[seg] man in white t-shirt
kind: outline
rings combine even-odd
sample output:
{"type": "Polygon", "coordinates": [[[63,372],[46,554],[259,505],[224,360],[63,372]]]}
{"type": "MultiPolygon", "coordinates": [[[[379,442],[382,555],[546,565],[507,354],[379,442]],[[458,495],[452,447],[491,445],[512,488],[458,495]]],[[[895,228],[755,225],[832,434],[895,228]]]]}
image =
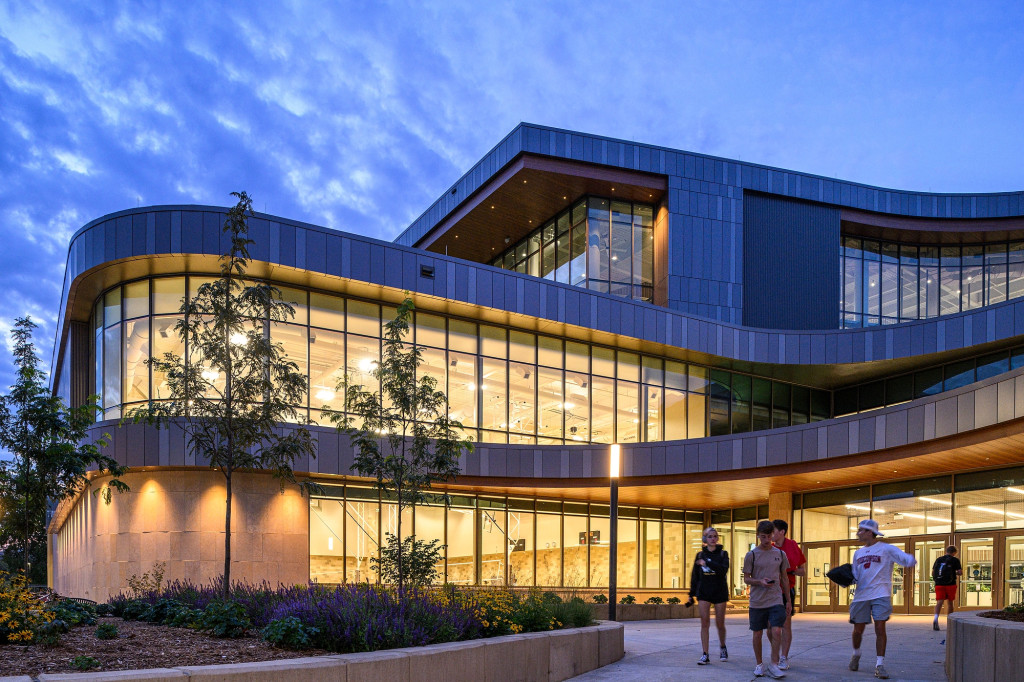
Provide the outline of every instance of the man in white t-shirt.
{"type": "Polygon", "coordinates": [[[875,677],[882,679],[889,679],[883,664],[887,641],[885,625],[892,613],[892,579],[894,563],[909,568],[917,565],[914,557],[889,544],[878,540],[883,534],[879,532],[877,521],[868,519],[859,523],[857,536],[863,546],[856,551],[852,561],[853,573],[856,580],[856,589],[854,598],[850,605],[850,621],[854,626],[852,638],[853,654],[849,666],[850,671],[859,670],[860,646],[866,625],[873,620],[876,638],[876,657],[875,677]]]}

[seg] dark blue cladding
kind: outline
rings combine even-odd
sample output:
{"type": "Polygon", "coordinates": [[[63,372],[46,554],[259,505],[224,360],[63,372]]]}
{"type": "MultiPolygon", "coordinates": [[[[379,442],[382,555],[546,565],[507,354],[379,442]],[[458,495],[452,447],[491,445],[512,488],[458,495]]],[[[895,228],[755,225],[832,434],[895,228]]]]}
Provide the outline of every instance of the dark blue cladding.
{"type": "Polygon", "coordinates": [[[840,210],[834,207],[749,192],[745,192],[743,226],[743,278],[745,293],[743,304],[743,322],[745,326],[777,329],[816,330],[838,327],[840,274],[837,252],[840,236],[840,210]]]}

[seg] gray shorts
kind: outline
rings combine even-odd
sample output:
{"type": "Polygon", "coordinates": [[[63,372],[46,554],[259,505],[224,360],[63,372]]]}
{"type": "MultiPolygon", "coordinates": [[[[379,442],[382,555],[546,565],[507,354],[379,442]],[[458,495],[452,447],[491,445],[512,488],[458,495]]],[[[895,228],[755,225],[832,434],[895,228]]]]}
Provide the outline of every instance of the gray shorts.
{"type": "Polygon", "coordinates": [[[892,614],[892,605],[891,598],[882,597],[870,600],[858,601],[851,602],[849,622],[853,624],[865,624],[869,623],[873,620],[876,622],[883,622],[888,620],[892,614]]]}

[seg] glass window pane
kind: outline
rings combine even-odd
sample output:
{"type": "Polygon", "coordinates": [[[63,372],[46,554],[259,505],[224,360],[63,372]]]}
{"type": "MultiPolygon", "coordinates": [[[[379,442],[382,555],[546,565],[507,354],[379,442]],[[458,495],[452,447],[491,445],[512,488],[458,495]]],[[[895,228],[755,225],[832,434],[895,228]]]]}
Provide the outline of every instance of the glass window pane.
{"type": "Polygon", "coordinates": [[[124,286],[124,319],[130,319],[146,315],[148,315],[149,310],[149,279],[144,281],[131,283],[124,286]]]}
{"type": "Polygon", "coordinates": [[[986,245],[984,258],[985,266],[986,294],[986,304],[989,305],[1006,300],[1007,294],[1007,244],[992,244],[986,245]]]}
{"type": "Polygon", "coordinates": [[[777,382],[772,382],[772,428],[782,428],[790,426],[790,402],[791,391],[789,385],[777,382]]]}
{"type": "MultiPolygon", "coordinates": [[[[153,330],[152,344],[154,357],[164,359],[168,353],[179,359],[184,356],[185,349],[184,344],[180,339],[175,328],[179,318],[174,316],[161,316],[152,318],[153,330]]],[[[153,399],[168,399],[172,397],[165,375],[153,368],[152,375],[153,399]]]]}
{"type": "MultiPolygon", "coordinates": [[[[270,325],[270,336],[273,343],[281,343],[286,359],[297,364],[299,373],[308,378],[308,328],[296,324],[274,323],[270,325]]],[[[304,395],[296,405],[307,406],[308,395],[304,395]]]]}
{"type": "Polygon", "coordinates": [[[512,330],[509,336],[509,359],[514,361],[532,364],[536,363],[536,338],[533,334],[512,330]]]}
{"type": "MultiPolygon", "coordinates": [[[[107,328],[104,332],[103,352],[104,358],[103,383],[103,408],[112,408],[121,404],[121,324],[116,324],[107,328]]],[[[111,312],[114,307],[110,303],[110,294],[107,293],[106,314],[115,314],[119,317],[119,310],[111,312]]],[[[120,300],[120,293],[118,289],[116,308],[119,308],[120,300]]]]}
{"type": "Polygon", "coordinates": [[[686,394],[682,391],[671,389],[665,389],[664,426],[664,440],[681,440],[687,438],[686,427],[686,394]]]}
{"type": "Polygon", "coordinates": [[[310,329],[310,383],[311,395],[310,402],[312,407],[339,410],[344,409],[343,396],[337,389],[344,379],[345,355],[345,335],[340,332],[323,329],[310,329]]]}
{"type": "Polygon", "coordinates": [[[125,366],[123,394],[124,402],[128,403],[149,400],[149,369],[145,362],[150,356],[149,331],[149,317],[125,322],[124,355],[124,362],[125,366]]]}
{"type": "Polygon", "coordinates": [[[346,581],[353,583],[368,582],[377,583],[377,574],[371,570],[370,559],[378,556],[379,540],[379,503],[375,502],[348,499],[346,503],[345,532],[345,571],[346,581]]]}
{"type": "Polygon", "coordinates": [[[294,317],[289,318],[289,322],[297,324],[308,324],[308,310],[307,293],[305,290],[279,286],[282,300],[291,305],[294,311],[294,317]]]}
{"type": "Polygon", "coordinates": [[[946,391],[965,386],[974,382],[974,359],[945,365],[944,370],[944,389],[946,391]]]}
{"type": "Polygon", "coordinates": [[[625,443],[638,442],[640,430],[639,407],[639,384],[633,382],[617,381],[616,426],[616,442],[625,443]]]}
{"type": "Polygon", "coordinates": [[[161,314],[176,313],[180,312],[185,294],[185,277],[167,277],[165,278],[157,278],[152,280],[153,296],[153,314],[161,314]]]}
{"type": "Polygon", "coordinates": [[[644,440],[650,442],[663,440],[662,429],[662,397],[663,389],[657,386],[644,385],[643,389],[644,401],[642,412],[645,421],[644,440]]]}
{"type": "Polygon", "coordinates": [[[506,559],[506,550],[508,546],[507,525],[507,512],[495,509],[479,509],[479,522],[481,530],[480,559],[480,584],[495,586],[505,584],[506,559]]]}
{"type": "Polygon", "coordinates": [[[1009,356],[1007,352],[1003,351],[978,358],[977,363],[977,380],[980,381],[997,375],[1006,372],[1010,369],[1009,356]]]}
{"type": "Polygon", "coordinates": [[[507,357],[507,333],[505,329],[484,325],[480,325],[480,345],[482,354],[492,357],[506,359],[507,357]]]}
{"type": "Polygon", "coordinates": [[[708,418],[707,397],[703,394],[692,393],[687,393],[687,420],[688,424],[687,433],[687,438],[701,438],[708,435],[708,418]]]}
{"type": "Polygon", "coordinates": [[[564,536],[563,540],[564,552],[563,557],[564,561],[563,584],[568,587],[582,587],[588,585],[588,548],[589,544],[588,529],[588,518],[584,516],[578,516],[566,515],[563,520],[564,528],[564,536]]]}
{"type": "Polygon", "coordinates": [[[617,378],[635,382],[640,380],[640,360],[638,355],[634,353],[619,351],[617,355],[617,378]]]}
{"type": "Polygon", "coordinates": [[[585,442],[590,440],[590,416],[589,375],[571,372],[565,372],[565,398],[564,402],[565,436],[572,441],[581,441],[585,442]]]}
{"type": "Polygon", "coordinates": [[[534,536],[534,520],[535,516],[532,512],[510,510],[508,514],[509,586],[530,586],[534,585],[534,557],[535,553],[534,536]]]}
{"type": "Polygon", "coordinates": [[[561,515],[538,513],[536,517],[537,553],[536,582],[537,586],[556,587],[561,585],[562,545],[561,515]]]}
{"type": "Polygon", "coordinates": [[[581,225],[573,228],[572,233],[572,246],[569,283],[576,286],[584,285],[586,278],[587,239],[588,238],[586,225],[581,225]]]}
{"type": "Polygon", "coordinates": [[[732,433],[743,433],[751,430],[751,378],[746,375],[734,374],[732,381],[732,399],[731,412],[732,433]]]}
{"type": "Polygon", "coordinates": [[[910,320],[918,318],[918,306],[919,290],[918,269],[916,264],[910,265],[902,264],[900,267],[900,290],[901,296],[900,315],[902,319],[910,320]]]}
{"type": "Polygon", "coordinates": [[[415,317],[415,344],[422,346],[430,346],[436,348],[445,348],[446,335],[445,328],[445,319],[442,317],[420,312],[416,312],[415,317]]]}
{"type": "Polygon", "coordinates": [[[482,367],[481,383],[482,413],[481,426],[486,429],[501,431],[506,431],[508,427],[507,411],[509,403],[507,389],[507,363],[503,360],[496,360],[485,357],[481,359],[482,367]]]}
{"type": "Polygon", "coordinates": [[[315,292],[310,292],[310,325],[338,331],[344,331],[345,313],[344,309],[345,299],[315,292]]]}
{"type": "Polygon", "coordinates": [[[562,374],[561,370],[557,370],[542,367],[538,368],[538,435],[551,438],[563,438],[563,412],[564,408],[562,374]]]}
{"type": "Polygon", "coordinates": [[[378,305],[359,301],[349,300],[347,306],[347,330],[352,333],[380,338],[381,329],[380,320],[380,310],[378,305]]]}
{"type": "Polygon", "coordinates": [[[668,589],[683,589],[689,568],[686,555],[685,524],[677,522],[665,521],[662,527],[663,540],[662,547],[663,576],[662,587],[668,589]]]}
{"type": "Polygon", "coordinates": [[[614,416],[614,407],[615,385],[613,380],[606,379],[599,377],[592,377],[592,414],[591,441],[599,443],[612,443],[615,437],[614,432],[615,421],[614,416]]]}
{"type": "Polygon", "coordinates": [[[461,352],[473,353],[477,353],[477,331],[476,324],[474,323],[451,319],[449,320],[448,341],[448,349],[461,352]]]}
{"type": "Polygon", "coordinates": [[[344,501],[339,499],[314,498],[310,500],[309,550],[310,554],[310,580],[322,583],[340,583],[345,581],[345,556],[343,540],[346,515],[344,501]]]}
{"type": "Polygon", "coordinates": [[[538,364],[559,369],[563,366],[562,340],[553,337],[539,336],[537,339],[538,364]]]}
{"type": "Polygon", "coordinates": [[[729,411],[732,400],[731,391],[731,381],[732,377],[730,373],[712,369],[710,373],[709,396],[709,404],[710,436],[726,435],[730,433],[730,422],[729,411]]]}
{"type": "Polygon", "coordinates": [[[531,365],[509,362],[509,431],[517,433],[534,434],[536,430],[535,410],[536,406],[536,368],[531,365]]]}
{"type": "Polygon", "coordinates": [[[588,345],[570,341],[565,341],[565,369],[571,371],[586,373],[590,373],[590,349],[588,345]]]}
{"type": "Polygon", "coordinates": [[[772,428],[772,417],[771,413],[772,405],[772,384],[769,380],[758,378],[752,378],[752,397],[751,402],[752,430],[756,431],[772,428]]]}
{"type": "Polygon", "coordinates": [[[474,540],[476,536],[474,522],[475,513],[472,508],[461,506],[454,506],[446,510],[447,526],[447,582],[459,585],[471,585],[476,584],[476,565],[474,549],[474,540]]]}
{"type": "Polygon", "coordinates": [[[592,370],[594,374],[609,377],[614,377],[616,368],[614,350],[596,346],[592,348],[592,370]]]}
{"type": "MultiPolygon", "coordinates": [[[[477,360],[475,356],[463,353],[449,352],[447,364],[448,385],[447,392],[449,403],[449,417],[460,422],[465,428],[475,428],[477,424],[477,400],[480,393],[478,389],[476,374],[476,366],[477,360]]],[[[485,400],[488,392],[481,392],[485,400]]]]}
{"type": "Polygon", "coordinates": [[[104,297],[104,313],[103,317],[105,326],[109,327],[121,320],[121,289],[118,287],[107,292],[104,297]]]}

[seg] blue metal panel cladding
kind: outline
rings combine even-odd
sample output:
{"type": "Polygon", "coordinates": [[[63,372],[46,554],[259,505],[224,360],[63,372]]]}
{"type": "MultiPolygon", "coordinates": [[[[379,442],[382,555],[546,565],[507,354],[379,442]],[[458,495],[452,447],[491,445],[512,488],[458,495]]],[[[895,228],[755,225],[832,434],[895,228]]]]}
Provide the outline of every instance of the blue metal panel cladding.
{"type": "Polygon", "coordinates": [[[746,292],[743,302],[743,325],[750,327],[798,330],[838,329],[840,280],[838,252],[840,240],[840,210],[834,207],[748,192],[743,195],[743,282],[746,292]]]}

